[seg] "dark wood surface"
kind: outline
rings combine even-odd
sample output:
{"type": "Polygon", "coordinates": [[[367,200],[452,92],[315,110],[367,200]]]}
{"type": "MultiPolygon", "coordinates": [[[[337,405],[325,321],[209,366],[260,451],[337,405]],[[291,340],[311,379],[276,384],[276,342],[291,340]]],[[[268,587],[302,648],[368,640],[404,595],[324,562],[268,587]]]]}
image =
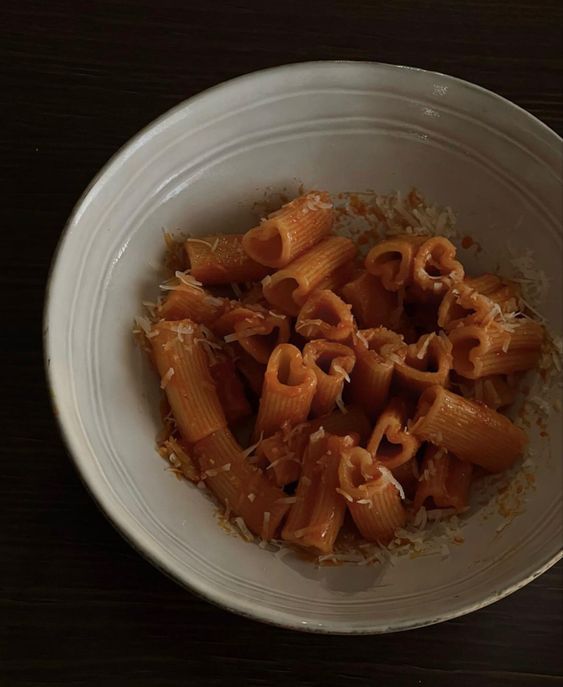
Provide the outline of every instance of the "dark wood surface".
{"type": "Polygon", "coordinates": [[[68,214],[84,187],[109,156],[141,127],[174,104],[214,84],[243,73],[283,63],[326,58],[373,60],[419,66],[460,76],[498,92],[530,111],[562,134],[562,4],[558,1],[444,1],[288,0],[284,2],[196,0],[4,0],[0,5],[0,63],[3,124],[0,133],[2,188],[0,242],[2,305],[2,351],[0,523],[0,685],[252,685],[407,685],[411,686],[562,685],[562,564],[516,594],[474,614],[434,627],[383,637],[326,637],[293,633],[233,616],[189,594],[154,569],[125,543],[94,505],[65,453],[51,412],[44,380],[40,334],[44,286],[51,257],[68,214]]]}

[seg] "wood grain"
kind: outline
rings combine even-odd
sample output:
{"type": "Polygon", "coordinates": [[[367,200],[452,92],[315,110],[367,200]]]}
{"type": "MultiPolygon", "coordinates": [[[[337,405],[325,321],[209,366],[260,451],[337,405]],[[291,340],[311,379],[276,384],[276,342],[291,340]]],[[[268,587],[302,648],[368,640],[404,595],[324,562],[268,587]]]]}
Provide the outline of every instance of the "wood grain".
{"type": "Polygon", "coordinates": [[[0,9],[0,45],[3,125],[0,130],[3,225],[0,234],[2,306],[2,388],[0,422],[7,431],[1,447],[0,514],[0,685],[159,685],[314,685],[535,686],[563,684],[561,654],[563,565],[558,565],[515,595],[469,616],[405,634],[379,637],[329,637],[298,634],[235,617],[189,594],[154,569],[123,541],[95,506],[67,457],[51,413],[42,365],[41,322],[44,286],[52,254],[71,208],[99,167],[135,132],[171,106],[207,87],[237,75],[282,63],[320,59],[360,59],[412,65],[450,73],[487,87],[523,106],[561,134],[563,130],[561,33],[562,5],[559,1],[443,0],[322,0],[276,2],[196,0],[4,0],[0,9]]]}

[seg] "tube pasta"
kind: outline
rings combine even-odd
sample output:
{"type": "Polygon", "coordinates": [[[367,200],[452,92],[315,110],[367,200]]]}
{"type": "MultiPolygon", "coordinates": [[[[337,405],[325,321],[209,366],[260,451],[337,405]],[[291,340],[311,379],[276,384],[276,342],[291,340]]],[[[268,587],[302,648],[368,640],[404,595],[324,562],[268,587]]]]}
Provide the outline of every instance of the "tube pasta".
{"type": "Polygon", "coordinates": [[[316,416],[321,416],[331,412],[342,395],[344,384],[355,366],[355,355],[353,350],[347,346],[332,341],[318,340],[307,343],[303,350],[303,361],[305,366],[313,370],[317,380],[316,391],[311,406],[311,413],[316,416]]]}
{"type": "Polygon", "coordinates": [[[351,376],[350,395],[352,402],[361,406],[370,417],[374,417],[383,407],[388,397],[394,370],[397,363],[403,362],[405,358],[407,349],[402,336],[383,327],[363,330],[358,333],[358,342],[355,348],[356,358],[356,364],[351,376]]]}
{"type": "Polygon", "coordinates": [[[281,344],[274,349],[267,366],[254,435],[256,439],[262,434],[266,437],[270,436],[285,423],[292,425],[302,422],[307,418],[316,389],[317,381],[314,372],[304,365],[301,352],[294,346],[290,344],[281,344]]]}
{"type": "Polygon", "coordinates": [[[352,261],[356,253],[356,248],[351,240],[341,237],[331,237],[324,240],[314,246],[283,269],[266,278],[263,282],[263,290],[265,298],[281,312],[294,316],[298,315],[300,309],[310,294],[317,289],[331,289],[339,287],[348,280],[352,269],[352,261]]]}
{"type": "Polygon", "coordinates": [[[253,413],[245,393],[243,385],[237,373],[233,360],[225,355],[221,356],[216,356],[216,360],[210,365],[209,369],[213,380],[217,388],[221,390],[219,397],[226,419],[229,424],[236,424],[242,419],[253,413]]]}
{"type": "Polygon", "coordinates": [[[336,537],[342,525],[346,508],[344,499],[338,492],[339,483],[338,470],[342,452],[355,444],[350,436],[342,437],[325,434],[321,437],[311,436],[303,458],[302,471],[296,491],[296,501],[291,507],[282,534],[283,539],[321,554],[326,554],[332,552],[336,537]]]}
{"type": "Polygon", "coordinates": [[[313,191],[292,201],[270,215],[257,227],[248,231],[243,238],[243,246],[248,255],[260,264],[279,269],[285,267],[330,233],[334,219],[334,212],[332,202],[328,193],[313,191]]]}
{"type": "Polygon", "coordinates": [[[462,326],[451,331],[448,336],[452,344],[453,367],[458,374],[470,379],[476,379],[490,375],[507,374],[528,370],[535,367],[539,359],[544,338],[544,329],[539,323],[525,318],[514,320],[513,324],[507,326],[494,322],[485,327],[474,325],[462,326]]]}
{"type": "Polygon", "coordinates": [[[343,286],[340,291],[344,300],[352,306],[352,312],[360,327],[365,329],[382,326],[392,329],[398,329],[403,310],[400,292],[389,291],[383,287],[380,278],[373,275],[366,271],[361,271],[354,279],[343,286]]]}
{"type": "Polygon", "coordinates": [[[430,500],[431,504],[439,508],[453,508],[459,512],[467,507],[473,469],[472,463],[459,460],[445,450],[429,445],[426,450],[421,467],[421,472],[414,500],[414,510],[417,511],[430,500]]]}
{"type": "Polygon", "coordinates": [[[265,457],[271,465],[267,469],[272,471],[277,485],[282,486],[298,480],[301,470],[302,456],[307,446],[310,436],[322,428],[323,432],[341,436],[357,436],[359,442],[364,443],[369,435],[371,427],[366,415],[358,407],[351,407],[346,415],[338,411],[277,432],[270,437],[263,440],[257,448],[257,455],[261,458],[265,457]]]}
{"type": "Polygon", "coordinates": [[[416,343],[408,346],[405,361],[395,365],[395,377],[399,386],[408,391],[420,393],[426,388],[435,384],[447,386],[448,378],[452,365],[452,346],[448,338],[443,335],[437,335],[433,332],[423,335],[416,343]]]}
{"type": "Polygon", "coordinates": [[[400,398],[393,398],[379,417],[367,445],[367,449],[374,461],[383,465],[391,471],[412,460],[420,447],[420,441],[409,432],[406,425],[409,415],[406,402],[400,398]]]}
{"type": "Polygon", "coordinates": [[[178,281],[176,285],[169,291],[165,301],[158,307],[158,316],[163,319],[170,320],[179,320],[188,319],[206,325],[213,321],[222,313],[226,306],[227,300],[223,298],[216,298],[200,286],[194,279],[182,274],[182,281],[178,281]]]}
{"type": "Polygon", "coordinates": [[[522,453],[527,440],[524,432],[507,418],[482,404],[467,400],[439,386],[434,386],[427,389],[419,399],[415,420],[409,431],[422,441],[428,441],[452,453],[460,459],[479,465],[490,472],[499,472],[509,468],[522,453]]]}
{"type": "Polygon", "coordinates": [[[495,304],[486,296],[471,288],[464,283],[455,285],[446,292],[440,304],[438,311],[438,326],[448,331],[464,325],[473,324],[484,324],[492,320],[495,314],[495,304]]]}
{"type": "Polygon", "coordinates": [[[412,283],[414,262],[415,256],[420,245],[424,242],[426,237],[409,234],[404,234],[381,242],[372,248],[365,259],[365,268],[371,274],[381,279],[382,286],[389,291],[396,291],[412,283]]]}
{"type": "Polygon", "coordinates": [[[237,344],[232,344],[235,348],[235,364],[237,369],[246,381],[247,385],[255,396],[260,397],[262,393],[265,372],[267,366],[257,362],[256,359],[249,354],[243,349],[239,347],[237,349],[237,344]]]}
{"type": "Polygon", "coordinates": [[[306,339],[326,339],[330,341],[345,343],[352,343],[355,327],[350,305],[347,304],[332,291],[324,289],[313,292],[304,303],[299,313],[295,327],[296,331],[306,339]]]}
{"type": "Polygon", "coordinates": [[[346,505],[361,535],[367,540],[385,544],[391,541],[396,530],[406,523],[406,512],[401,501],[401,489],[388,469],[382,465],[374,462],[369,452],[364,449],[357,447],[343,452],[340,462],[338,473],[341,493],[346,497],[346,505]]]}
{"type": "Polygon", "coordinates": [[[476,277],[465,277],[464,284],[467,288],[471,289],[486,297],[493,302],[498,304],[502,312],[512,312],[520,310],[520,290],[519,285],[511,281],[490,273],[486,273],[476,277]]]}
{"type": "Polygon", "coordinates": [[[193,277],[204,284],[216,285],[227,284],[234,282],[249,282],[263,279],[270,270],[266,267],[253,260],[243,249],[243,234],[220,234],[187,239],[185,246],[193,277]]]}
{"type": "Polygon", "coordinates": [[[226,427],[227,423],[209,368],[209,361],[201,343],[204,338],[196,324],[188,320],[176,322],[161,321],[153,326],[151,342],[154,359],[162,381],[161,385],[165,390],[169,403],[182,436],[189,443],[195,443],[216,430],[226,427]]]}
{"type": "Polygon", "coordinates": [[[455,246],[444,237],[437,236],[426,240],[419,248],[414,258],[413,269],[413,280],[414,286],[419,288],[423,292],[428,292],[435,296],[442,296],[452,284],[462,281],[464,276],[464,269],[460,262],[455,259],[456,253],[455,246]]]}
{"type": "Polygon", "coordinates": [[[194,451],[200,466],[202,477],[211,490],[229,511],[242,518],[249,529],[260,538],[267,540],[274,537],[288,509],[285,493],[269,482],[261,470],[249,464],[242,450],[228,429],[224,428],[212,433],[194,445],[194,451]]]}
{"type": "Polygon", "coordinates": [[[224,338],[226,342],[237,341],[242,348],[259,363],[267,364],[271,354],[276,346],[289,340],[290,334],[290,325],[287,317],[273,313],[260,306],[235,307],[226,312],[212,324],[213,331],[224,338]]]}

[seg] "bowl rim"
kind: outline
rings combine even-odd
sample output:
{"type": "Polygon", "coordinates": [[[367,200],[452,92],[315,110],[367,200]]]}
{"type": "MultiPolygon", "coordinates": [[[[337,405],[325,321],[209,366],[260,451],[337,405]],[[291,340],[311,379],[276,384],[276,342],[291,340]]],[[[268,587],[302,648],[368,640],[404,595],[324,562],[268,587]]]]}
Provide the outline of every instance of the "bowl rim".
{"type": "Polygon", "coordinates": [[[216,84],[176,104],[143,127],[112,154],[92,179],[75,204],[63,228],[52,256],[46,282],[43,315],[42,337],[45,374],[53,411],[62,441],[82,483],[103,515],[127,542],[156,568],[191,593],[221,608],[250,619],[279,627],[311,633],[342,635],[360,634],[365,635],[381,634],[419,628],[457,618],[487,606],[517,591],[541,575],[563,558],[562,548],[547,556],[535,566],[533,571],[500,589],[492,592],[479,602],[460,606],[430,619],[417,619],[405,622],[398,621],[393,626],[383,627],[376,624],[359,628],[347,627],[333,621],[320,624],[306,623],[288,613],[264,609],[260,606],[251,607],[235,598],[226,599],[212,589],[197,584],[197,580],[185,579],[159,560],[143,537],[131,527],[132,516],[123,513],[106,498],[103,488],[91,484],[72,448],[72,441],[66,430],[66,419],[58,409],[55,391],[57,380],[49,362],[54,348],[49,335],[53,303],[52,292],[60,257],[69,238],[70,230],[90,196],[96,193],[97,185],[110,169],[141,146],[145,137],[161,124],[185,108],[215,92],[271,74],[289,73],[335,65],[354,67],[368,67],[390,71],[419,73],[438,77],[466,90],[482,94],[518,113],[555,143],[563,143],[562,137],[542,121],[523,108],[491,90],[458,77],[427,69],[374,61],[348,60],[317,60],[280,65],[247,73],[216,84]]]}

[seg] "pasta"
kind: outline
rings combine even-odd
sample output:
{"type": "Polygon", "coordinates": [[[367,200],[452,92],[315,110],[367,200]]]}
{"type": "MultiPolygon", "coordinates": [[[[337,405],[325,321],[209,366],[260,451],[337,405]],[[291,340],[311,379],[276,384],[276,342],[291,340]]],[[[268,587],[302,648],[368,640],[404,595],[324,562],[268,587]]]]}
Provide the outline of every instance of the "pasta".
{"type": "Polygon", "coordinates": [[[452,344],[446,336],[436,334],[432,332],[422,336],[416,343],[408,346],[404,362],[398,362],[395,366],[395,377],[401,388],[413,392],[421,392],[426,388],[435,384],[447,385],[449,373],[452,366],[452,344]]]}
{"type": "Polygon", "coordinates": [[[224,511],[225,521],[236,525],[243,536],[305,549],[324,561],[358,538],[380,546],[402,546],[409,527],[423,527],[431,511],[463,513],[467,508],[476,476],[508,470],[523,454],[528,438],[522,429],[501,413],[516,400],[524,373],[535,368],[545,352],[545,331],[520,293],[518,284],[493,274],[466,275],[453,243],[447,237],[430,234],[430,225],[447,223],[447,217],[425,212],[422,198],[413,190],[402,203],[377,203],[373,214],[388,235],[377,243],[355,242],[337,233],[340,206],[335,210],[328,192],[311,190],[288,203],[243,234],[194,236],[177,245],[168,235],[170,279],[161,285],[163,299],[150,305],[149,317],[137,317],[135,331],[161,379],[163,428],[157,439],[158,451],[175,474],[211,492],[224,511]]]}
{"type": "Polygon", "coordinates": [[[239,282],[248,282],[260,280],[268,274],[269,269],[251,258],[243,248],[243,235],[237,234],[219,234],[219,235],[190,238],[185,243],[187,255],[190,262],[192,276],[203,284],[210,285],[227,284],[239,282]]]}
{"type": "Polygon", "coordinates": [[[481,466],[490,472],[499,472],[510,467],[522,453],[526,442],[525,433],[504,416],[482,404],[467,400],[438,386],[428,388],[420,397],[414,422],[410,431],[421,440],[430,442],[455,454],[458,458],[481,466]]]}
{"type": "Polygon", "coordinates": [[[329,195],[325,192],[317,192],[313,191],[294,200],[268,216],[259,226],[248,231],[243,238],[243,246],[247,254],[260,264],[279,269],[285,267],[323,238],[329,234],[332,228],[334,217],[333,205],[329,195]]]}
{"type": "Polygon", "coordinates": [[[467,507],[473,469],[472,463],[461,461],[445,450],[429,444],[426,450],[421,468],[421,472],[414,500],[414,509],[418,510],[425,504],[440,508],[453,508],[458,512],[467,507]]]}
{"type": "Polygon", "coordinates": [[[249,464],[240,447],[228,429],[224,428],[210,434],[195,444],[194,452],[199,462],[202,477],[218,499],[231,511],[238,516],[242,517],[247,527],[260,538],[267,540],[274,537],[289,506],[284,492],[273,485],[268,481],[261,470],[249,464]]]}
{"type": "Polygon", "coordinates": [[[349,376],[355,366],[355,355],[353,350],[347,346],[332,341],[316,340],[306,344],[303,350],[303,363],[314,371],[317,380],[317,384],[311,407],[311,413],[315,416],[321,416],[330,413],[341,399],[345,382],[350,380],[349,376]]]}
{"type": "Polygon", "coordinates": [[[242,419],[251,415],[252,411],[250,404],[246,396],[243,385],[237,373],[235,365],[232,359],[228,355],[224,355],[219,356],[215,355],[215,359],[210,366],[209,369],[216,388],[220,388],[221,392],[219,398],[228,424],[236,424],[242,419]]]}
{"type": "Polygon", "coordinates": [[[387,468],[373,460],[369,452],[358,447],[344,452],[341,458],[338,472],[341,493],[346,497],[346,505],[361,535],[368,541],[387,543],[393,538],[395,531],[404,525],[406,520],[406,512],[401,501],[402,489],[387,468]]]}
{"type": "Polygon", "coordinates": [[[398,236],[392,239],[381,242],[371,249],[365,261],[366,270],[371,274],[380,278],[383,286],[389,291],[396,291],[412,283],[416,257],[419,246],[425,242],[425,236],[408,235],[398,236]]]}
{"type": "Polygon", "coordinates": [[[300,311],[296,321],[295,330],[306,339],[326,339],[330,341],[345,343],[351,343],[354,337],[355,326],[350,306],[343,301],[333,292],[329,290],[317,290],[305,302],[300,311]]]}
{"type": "Polygon", "coordinates": [[[358,342],[355,349],[356,357],[356,364],[351,378],[350,389],[350,397],[354,403],[360,405],[371,418],[375,417],[383,407],[388,397],[396,364],[404,361],[407,348],[401,336],[383,327],[363,330],[358,333],[358,342]]]}
{"type": "Polygon", "coordinates": [[[323,240],[284,268],[265,278],[263,282],[263,291],[266,299],[283,313],[293,316],[297,316],[301,307],[312,292],[319,289],[334,289],[347,282],[353,268],[352,261],[356,253],[356,248],[350,239],[335,236],[323,240]]]}
{"type": "Polygon", "coordinates": [[[438,236],[430,238],[420,245],[413,261],[413,284],[423,292],[428,292],[433,296],[442,296],[451,285],[462,280],[464,276],[464,269],[460,262],[455,259],[456,249],[450,241],[443,237],[438,236]]]}
{"type": "Polygon", "coordinates": [[[281,344],[275,348],[269,359],[265,375],[254,434],[257,439],[260,435],[267,437],[271,435],[285,423],[292,425],[300,423],[307,419],[316,389],[317,382],[315,373],[304,365],[301,352],[294,346],[290,344],[281,344]]]}
{"type": "Polygon", "coordinates": [[[543,327],[538,323],[528,319],[517,319],[509,328],[495,322],[485,327],[470,325],[459,327],[450,332],[449,337],[452,345],[453,367],[458,374],[470,379],[475,379],[491,375],[507,374],[529,370],[536,366],[539,359],[544,338],[543,327]]]}
{"type": "Polygon", "coordinates": [[[352,306],[352,314],[356,319],[360,328],[367,329],[382,326],[392,329],[398,328],[402,312],[402,305],[399,293],[387,290],[382,284],[380,279],[366,271],[362,270],[353,280],[344,285],[341,289],[342,298],[352,306]]]}
{"type": "Polygon", "coordinates": [[[160,322],[155,324],[151,332],[154,336],[150,339],[154,358],[161,380],[161,386],[165,391],[181,434],[185,441],[189,443],[196,442],[217,430],[226,427],[227,423],[208,365],[208,359],[202,343],[204,337],[197,325],[189,320],[175,322],[160,322]]]}
{"type": "Polygon", "coordinates": [[[296,492],[296,502],[291,506],[282,535],[283,539],[325,555],[332,551],[336,537],[342,525],[346,509],[345,500],[339,492],[339,468],[342,452],[355,444],[354,439],[349,436],[339,437],[324,433],[320,436],[311,435],[303,460],[302,470],[296,492]]]}
{"type": "Polygon", "coordinates": [[[371,426],[366,416],[360,409],[351,407],[345,415],[340,410],[296,426],[290,429],[280,430],[270,437],[261,441],[255,452],[260,458],[265,457],[269,463],[267,470],[271,470],[275,483],[279,486],[284,486],[296,481],[299,477],[301,469],[302,457],[311,435],[321,429],[325,432],[338,436],[357,435],[361,443],[365,443],[370,432],[371,426]]]}
{"type": "Polygon", "coordinates": [[[514,312],[520,310],[520,290],[517,284],[493,274],[484,274],[477,277],[470,278],[466,277],[464,281],[464,285],[477,292],[485,296],[490,300],[499,305],[503,312],[514,312]]]}
{"type": "Polygon", "coordinates": [[[213,321],[221,314],[227,303],[226,299],[214,297],[201,286],[198,282],[188,275],[179,272],[180,278],[176,278],[176,284],[170,287],[167,298],[158,308],[159,317],[166,320],[177,320],[188,319],[201,324],[207,324],[213,321]]]}
{"type": "Polygon", "coordinates": [[[290,334],[290,325],[287,317],[270,311],[258,305],[250,306],[235,307],[227,311],[210,325],[213,331],[229,343],[235,341],[253,358],[259,363],[266,365],[272,352],[277,345],[288,341],[290,334]]]}
{"type": "Polygon", "coordinates": [[[409,432],[406,425],[409,415],[407,404],[402,398],[393,398],[379,417],[366,447],[374,460],[392,471],[397,468],[412,460],[416,454],[421,442],[409,432]]]}

